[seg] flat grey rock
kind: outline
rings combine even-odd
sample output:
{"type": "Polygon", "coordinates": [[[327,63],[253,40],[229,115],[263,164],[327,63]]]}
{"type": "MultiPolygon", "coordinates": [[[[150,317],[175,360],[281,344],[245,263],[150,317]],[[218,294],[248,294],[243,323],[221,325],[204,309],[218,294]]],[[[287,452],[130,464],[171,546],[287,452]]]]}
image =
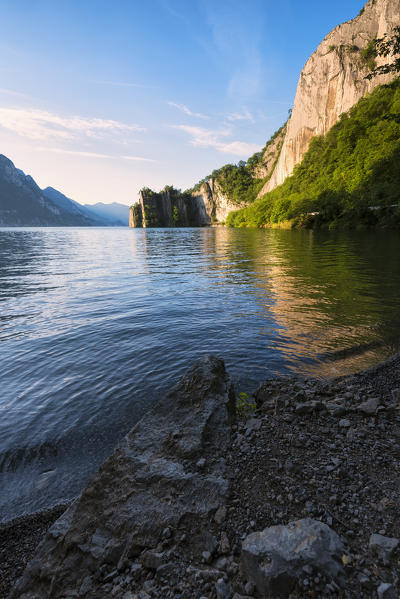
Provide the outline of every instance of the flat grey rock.
{"type": "Polygon", "coordinates": [[[98,582],[92,588],[86,578],[106,564],[116,567],[141,555],[150,568],[159,567],[163,560],[156,549],[167,527],[172,531],[192,531],[191,550],[199,555],[218,543],[207,529],[217,510],[226,504],[228,484],[225,474],[225,462],[221,459],[229,443],[231,426],[235,412],[235,396],[222,359],[206,356],[196,362],[175,388],[150,411],[131,431],[93,477],[78,500],[65,512],[49,531],[23,575],[11,592],[10,599],[44,599],[50,597],[66,597],[71,589],[79,590],[84,585],[86,599],[108,597],[98,582]],[[201,457],[206,457],[207,470],[200,472],[196,465],[201,457]]]}

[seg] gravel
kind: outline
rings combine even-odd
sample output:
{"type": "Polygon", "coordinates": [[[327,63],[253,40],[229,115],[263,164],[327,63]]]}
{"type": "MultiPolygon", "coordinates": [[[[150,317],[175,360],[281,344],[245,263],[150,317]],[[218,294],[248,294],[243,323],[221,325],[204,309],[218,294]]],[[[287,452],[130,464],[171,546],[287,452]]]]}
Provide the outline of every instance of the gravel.
{"type": "Polygon", "coordinates": [[[50,526],[65,510],[70,503],[62,503],[50,509],[19,517],[4,524],[0,524],[0,595],[1,599],[5,599],[12,586],[22,573],[27,563],[32,557],[37,546],[50,526]]]}
{"type": "MultiPolygon", "coordinates": [[[[332,381],[292,378],[267,380],[255,391],[256,408],[248,419],[233,425],[231,444],[226,456],[231,488],[227,509],[221,507],[209,523],[210,545],[200,564],[196,562],[191,551],[191,530],[164,530],[160,543],[151,554],[139,556],[120,571],[105,566],[96,574],[102,585],[104,596],[129,599],[150,598],[192,599],[259,598],[253,581],[245,579],[240,569],[242,543],[249,533],[307,518],[324,523],[340,536],[344,549],[342,559],[345,581],[343,589],[325,574],[307,566],[289,596],[295,599],[397,597],[400,580],[399,546],[400,532],[400,355],[378,367],[357,375],[332,381]]],[[[51,510],[27,516],[0,526],[0,597],[5,598],[10,587],[20,574],[46,530],[67,506],[57,506],[51,510]]],[[[202,462],[197,465],[200,471],[207,465],[202,462]]]]}

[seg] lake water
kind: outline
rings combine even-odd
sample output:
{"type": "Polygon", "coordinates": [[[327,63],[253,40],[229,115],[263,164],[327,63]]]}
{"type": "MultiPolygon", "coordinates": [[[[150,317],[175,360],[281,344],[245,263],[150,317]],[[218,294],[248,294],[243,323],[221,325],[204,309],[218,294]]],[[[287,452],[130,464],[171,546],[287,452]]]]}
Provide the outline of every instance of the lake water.
{"type": "Polygon", "coordinates": [[[223,357],[237,390],[250,392],[266,377],[295,373],[322,376],[344,375],[374,364],[399,351],[400,327],[400,234],[395,232],[337,233],[215,229],[160,229],[146,230],[122,228],[52,228],[46,229],[0,229],[0,521],[41,508],[76,495],[117,442],[198,357],[208,352],[223,357]]]}

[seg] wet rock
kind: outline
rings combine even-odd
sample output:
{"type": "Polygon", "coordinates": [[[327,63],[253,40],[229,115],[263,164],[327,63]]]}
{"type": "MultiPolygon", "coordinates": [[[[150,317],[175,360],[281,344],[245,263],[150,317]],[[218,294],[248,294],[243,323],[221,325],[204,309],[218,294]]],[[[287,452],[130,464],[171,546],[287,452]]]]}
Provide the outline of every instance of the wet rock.
{"type": "MultiPolygon", "coordinates": [[[[41,544],[34,558],[11,593],[10,598],[45,599],[50,593],[62,597],[68,589],[79,589],[88,573],[98,571],[106,560],[116,565],[124,558],[130,559],[145,550],[154,550],[166,528],[177,530],[184,522],[188,529],[204,527],[218,508],[226,503],[229,484],[225,476],[225,464],[222,460],[230,439],[230,427],[234,419],[235,401],[233,390],[222,359],[207,356],[197,361],[170,393],[134,427],[114,453],[105,461],[78,499],[56,523],[57,537],[49,533],[41,544]],[[199,473],[196,465],[203,456],[207,462],[207,473],[199,473]],[[99,546],[99,537],[105,549],[104,553],[90,550],[99,546]]],[[[99,589],[87,594],[87,599],[108,597],[99,589]]]]}
{"type": "Polygon", "coordinates": [[[337,534],[326,525],[320,522],[309,519],[304,519],[289,523],[287,526],[274,526],[247,536],[243,542],[241,560],[243,573],[256,587],[261,596],[278,595],[284,597],[288,596],[296,582],[304,577],[303,566],[310,566],[313,570],[318,571],[338,581],[342,581],[343,570],[341,560],[343,552],[343,545],[337,534]]]}
{"type": "Polygon", "coordinates": [[[370,551],[380,559],[384,563],[382,564],[388,565],[393,553],[399,545],[399,539],[387,537],[380,534],[371,534],[369,541],[369,547],[370,551]]]}

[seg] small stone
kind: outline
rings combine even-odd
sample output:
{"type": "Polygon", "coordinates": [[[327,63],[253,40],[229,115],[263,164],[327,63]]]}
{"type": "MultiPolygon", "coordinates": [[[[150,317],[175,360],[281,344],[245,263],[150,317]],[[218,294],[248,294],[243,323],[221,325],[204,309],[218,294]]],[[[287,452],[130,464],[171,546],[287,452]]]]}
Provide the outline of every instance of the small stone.
{"type": "Polygon", "coordinates": [[[372,416],[376,414],[379,405],[379,401],[375,398],[372,398],[360,404],[356,409],[363,414],[372,416]]]}
{"type": "Polygon", "coordinates": [[[285,409],[286,402],[286,398],[282,396],[279,396],[275,398],[274,403],[274,414],[277,415],[281,414],[285,409]]]}
{"type": "Polygon", "coordinates": [[[222,522],[226,519],[227,511],[226,507],[224,506],[220,506],[217,510],[215,514],[214,519],[217,524],[222,524],[222,522]]]}
{"type": "Polygon", "coordinates": [[[246,431],[248,432],[259,431],[261,427],[262,423],[262,420],[255,418],[250,418],[246,423],[246,431]]]}
{"type": "Polygon", "coordinates": [[[398,594],[395,588],[392,584],[388,583],[382,583],[378,588],[377,590],[379,599],[398,599],[398,594]]]}
{"type": "Polygon", "coordinates": [[[204,563],[210,563],[212,558],[212,555],[210,551],[204,551],[203,553],[202,551],[202,556],[204,563]]]}
{"type": "Polygon", "coordinates": [[[247,595],[251,595],[254,594],[255,588],[254,582],[248,581],[245,586],[244,589],[247,595]]]}
{"type": "Polygon", "coordinates": [[[217,597],[217,599],[230,599],[231,595],[231,589],[230,584],[226,582],[223,578],[221,578],[216,582],[215,586],[217,597]]]}
{"type": "Polygon", "coordinates": [[[164,557],[164,553],[159,553],[152,551],[146,551],[141,558],[142,564],[145,568],[155,570],[163,563],[164,557]]]}
{"type": "Polygon", "coordinates": [[[206,463],[204,456],[197,461],[196,465],[199,469],[203,469],[205,467],[206,463]]]}
{"type": "Polygon", "coordinates": [[[391,392],[393,400],[400,402],[400,388],[395,388],[397,389],[393,389],[391,392]]]}
{"type": "Polygon", "coordinates": [[[350,428],[351,424],[351,422],[347,419],[341,419],[339,422],[339,427],[342,428],[350,428]]]}
{"type": "Polygon", "coordinates": [[[373,554],[377,555],[384,565],[388,565],[393,553],[397,548],[399,544],[399,539],[387,537],[379,534],[371,534],[369,541],[369,548],[373,554]]]}
{"type": "Polygon", "coordinates": [[[135,563],[131,565],[130,572],[133,578],[133,579],[137,580],[139,577],[143,569],[142,565],[138,563],[135,563]]]}
{"type": "Polygon", "coordinates": [[[230,549],[230,545],[228,537],[226,533],[224,532],[221,533],[220,547],[220,551],[222,554],[226,554],[229,553],[230,549]]]}
{"type": "Polygon", "coordinates": [[[158,567],[156,572],[158,577],[161,578],[165,578],[170,576],[174,573],[175,569],[175,564],[171,562],[170,563],[162,564],[162,565],[158,567]]]}
{"type": "Polygon", "coordinates": [[[172,534],[171,531],[172,530],[168,527],[164,529],[162,534],[163,538],[167,539],[171,538],[172,534]]]}
{"type": "Polygon", "coordinates": [[[347,431],[346,439],[350,442],[353,442],[356,436],[356,432],[355,429],[351,428],[347,431]]]}
{"type": "Polygon", "coordinates": [[[79,590],[79,594],[81,597],[85,597],[88,593],[92,586],[92,578],[88,576],[83,580],[79,590]]]}

